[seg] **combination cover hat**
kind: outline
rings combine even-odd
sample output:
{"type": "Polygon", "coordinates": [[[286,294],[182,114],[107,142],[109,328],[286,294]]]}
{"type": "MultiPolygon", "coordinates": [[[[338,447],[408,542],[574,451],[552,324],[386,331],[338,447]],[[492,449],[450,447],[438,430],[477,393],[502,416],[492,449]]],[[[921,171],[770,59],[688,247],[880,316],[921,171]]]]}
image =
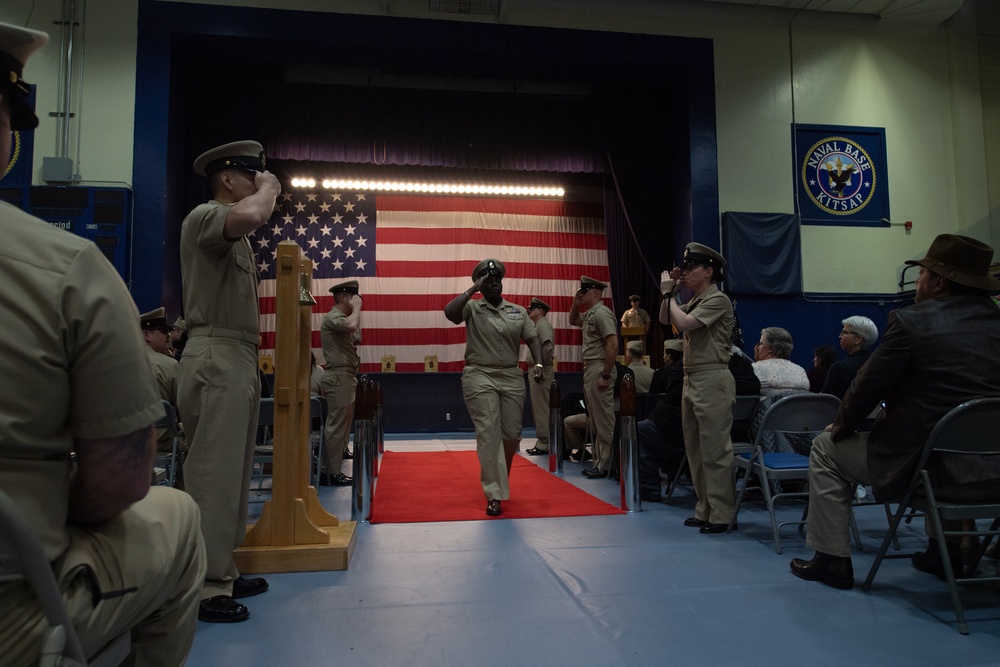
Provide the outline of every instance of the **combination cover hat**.
{"type": "Polygon", "coordinates": [[[727,263],[723,256],[713,249],[699,243],[692,242],[686,246],[683,257],[683,265],[688,266],[694,264],[701,264],[709,266],[715,269],[722,269],[726,267],[727,263]]]}
{"type": "Polygon", "coordinates": [[[581,285],[580,290],[596,289],[603,290],[607,288],[607,284],[582,274],[581,279],[581,285]]]}
{"type": "Polygon", "coordinates": [[[529,309],[536,307],[543,309],[544,312],[548,313],[551,309],[549,305],[536,297],[533,297],[529,305],[529,309]]]}
{"type": "Polygon", "coordinates": [[[941,234],[936,237],[923,259],[905,261],[906,265],[918,265],[961,285],[986,290],[1000,290],[1000,282],[989,273],[994,251],[992,247],[975,239],[961,235],[941,234]]]}
{"type": "Polygon", "coordinates": [[[505,277],[505,267],[503,263],[496,259],[488,258],[478,263],[472,273],[472,280],[477,280],[484,275],[495,275],[502,279],[505,277]]]}
{"type": "Polygon", "coordinates": [[[46,44],[49,39],[48,34],[5,23],[0,23],[0,86],[0,90],[5,98],[9,99],[10,113],[10,130],[32,130],[38,126],[38,117],[29,105],[28,100],[31,91],[29,85],[22,77],[22,70],[31,54],[46,44]]]}
{"type": "Polygon", "coordinates": [[[631,301],[638,301],[640,300],[640,296],[636,294],[632,294],[627,298],[631,301]]]}
{"type": "Polygon", "coordinates": [[[346,292],[355,295],[359,294],[359,282],[356,280],[349,280],[351,281],[346,281],[333,286],[329,290],[330,293],[335,294],[339,292],[346,292]]]}
{"type": "Polygon", "coordinates": [[[142,330],[156,330],[169,332],[171,328],[167,322],[165,308],[161,307],[140,315],[140,326],[142,330]]]}
{"type": "Polygon", "coordinates": [[[194,162],[194,171],[200,175],[207,176],[224,169],[238,169],[253,172],[263,171],[265,167],[265,158],[263,148],[260,143],[250,140],[245,140],[225,144],[212,149],[200,155],[194,162]]]}

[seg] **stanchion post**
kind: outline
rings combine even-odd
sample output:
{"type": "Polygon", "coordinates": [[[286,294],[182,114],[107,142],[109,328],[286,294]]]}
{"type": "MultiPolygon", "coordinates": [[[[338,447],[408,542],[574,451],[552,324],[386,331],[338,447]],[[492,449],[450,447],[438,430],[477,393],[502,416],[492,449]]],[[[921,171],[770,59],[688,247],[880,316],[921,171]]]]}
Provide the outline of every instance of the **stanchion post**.
{"type": "Polygon", "coordinates": [[[548,466],[549,472],[563,473],[562,439],[561,395],[557,380],[552,381],[549,396],[549,437],[548,466]]]}
{"type": "Polygon", "coordinates": [[[639,481],[638,445],[636,427],[636,399],[634,379],[630,375],[626,375],[621,382],[620,395],[620,417],[621,421],[620,436],[620,480],[621,508],[631,513],[641,511],[641,495],[639,481]]]}
{"type": "Polygon", "coordinates": [[[376,392],[376,412],[377,434],[377,447],[379,455],[384,453],[384,434],[383,411],[383,394],[381,382],[375,382],[376,392]]]}

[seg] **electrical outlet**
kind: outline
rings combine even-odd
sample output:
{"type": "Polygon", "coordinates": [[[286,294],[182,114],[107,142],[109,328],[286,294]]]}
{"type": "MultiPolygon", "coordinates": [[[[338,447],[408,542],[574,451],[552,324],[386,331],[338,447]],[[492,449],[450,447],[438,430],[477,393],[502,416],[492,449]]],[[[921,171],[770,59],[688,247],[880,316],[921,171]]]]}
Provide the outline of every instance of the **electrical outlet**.
{"type": "Polygon", "coordinates": [[[445,415],[446,421],[450,421],[451,417],[450,413],[446,413],[446,417],[445,415]]]}

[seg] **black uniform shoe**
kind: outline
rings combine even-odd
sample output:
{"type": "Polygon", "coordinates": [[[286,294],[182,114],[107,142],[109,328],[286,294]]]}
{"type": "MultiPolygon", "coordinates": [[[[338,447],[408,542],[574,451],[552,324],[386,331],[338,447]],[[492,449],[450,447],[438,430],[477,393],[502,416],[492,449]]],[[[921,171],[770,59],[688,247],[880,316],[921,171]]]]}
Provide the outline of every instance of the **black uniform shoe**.
{"type": "Polygon", "coordinates": [[[233,583],[232,599],[238,599],[251,597],[267,591],[269,586],[266,580],[262,578],[246,578],[240,575],[233,583]]]}
{"type": "Polygon", "coordinates": [[[531,456],[548,455],[548,450],[542,450],[537,447],[533,447],[525,451],[526,454],[531,456]]]}
{"type": "Polygon", "coordinates": [[[501,500],[489,500],[487,505],[486,514],[489,516],[500,516],[502,513],[501,504],[501,500]]]}
{"type": "MultiPolygon", "coordinates": [[[[703,534],[717,534],[724,533],[728,530],[729,523],[714,523],[708,522],[700,527],[699,532],[703,534]]],[[[738,528],[738,524],[734,524],[732,529],[737,530],[738,528]]]]}
{"type": "Polygon", "coordinates": [[[700,528],[708,524],[710,522],[703,520],[699,519],[695,517],[690,517],[685,519],[683,525],[689,527],[696,527],[700,528]]]}
{"type": "Polygon", "coordinates": [[[585,477],[592,479],[603,478],[608,478],[608,471],[594,467],[592,468],[583,470],[582,473],[585,477]]]}
{"type": "Polygon", "coordinates": [[[332,475],[327,473],[321,474],[321,485],[346,486],[352,485],[353,479],[343,473],[339,473],[332,475]]]}
{"type": "Polygon", "coordinates": [[[640,490],[640,497],[642,502],[659,503],[663,501],[663,497],[659,490],[653,491],[646,491],[640,490]]]}
{"type": "Polygon", "coordinates": [[[354,459],[353,454],[351,450],[345,447],[344,454],[343,452],[342,458],[345,459],[354,459]]]}
{"type": "Polygon", "coordinates": [[[209,598],[200,601],[198,615],[199,621],[218,623],[225,623],[245,621],[249,618],[249,612],[246,606],[235,601],[231,596],[220,595],[209,598]]]}
{"type": "Polygon", "coordinates": [[[853,566],[850,557],[838,557],[816,552],[814,558],[808,561],[801,559],[793,559],[790,564],[791,570],[796,576],[809,581],[818,581],[832,587],[849,591],[854,585],[854,579],[853,566]]]}

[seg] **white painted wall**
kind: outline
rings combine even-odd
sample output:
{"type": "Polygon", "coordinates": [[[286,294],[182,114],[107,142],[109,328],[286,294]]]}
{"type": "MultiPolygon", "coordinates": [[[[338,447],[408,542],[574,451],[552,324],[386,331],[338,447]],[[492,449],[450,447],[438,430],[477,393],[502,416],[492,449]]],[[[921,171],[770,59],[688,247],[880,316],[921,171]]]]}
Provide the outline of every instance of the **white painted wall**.
{"type": "MultiPolygon", "coordinates": [[[[804,227],[803,231],[804,289],[810,292],[897,292],[898,269],[904,259],[922,256],[936,234],[948,231],[969,233],[995,245],[988,218],[1000,199],[1000,161],[996,156],[999,128],[996,89],[988,87],[985,101],[980,91],[980,71],[997,72],[999,56],[995,49],[981,56],[967,18],[957,16],[940,28],[877,21],[870,17],[806,13],[710,3],[696,5],[682,1],[550,0],[543,2],[510,1],[506,23],[713,38],[716,76],[720,211],[793,212],[791,122],[886,127],[891,213],[894,222],[913,221],[913,230],[804,227]]],[[[73,101],[79,117],[71,154],[84,181],[130,181],[132,168],[137,3],[133,0],[107,0],[87,2],[79,95],[73,101]]],[[[56,123],[45,115],[58,107],[59,45],[53,22],[59,19],[62,3],[58,0],[6,0],[0,8],[0,20],[53,32],[53,44],[31,59],[24,78],[39,85],[39,108],[43,119],[35,143],[36,182],[40,181],[41,157],[58,154],[56,123]]],[[[374,0],[216,0],[213,4],[324,11],[333,4],[340,11],[377,14],[382,3],[374,0]]],[[[392,16],[429,18],[426,0],[388,0],[392,16]]],[[[455,19],[493,22],[491,18],[455,19]]]]}

